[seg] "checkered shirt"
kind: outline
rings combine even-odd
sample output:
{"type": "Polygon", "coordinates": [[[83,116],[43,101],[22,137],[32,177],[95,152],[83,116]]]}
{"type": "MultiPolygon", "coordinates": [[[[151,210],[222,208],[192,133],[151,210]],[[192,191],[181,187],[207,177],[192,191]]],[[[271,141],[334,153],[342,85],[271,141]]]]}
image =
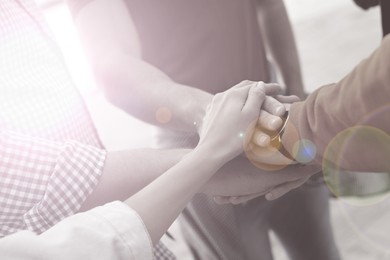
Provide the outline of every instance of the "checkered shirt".
{"type": "Polygon", "coordinates": [[[70,80],[57,48],[39,13],[38,9],[32,2],[1,0],[0,5],[0,162],[0,237],[26,228],[39,233],[47,229],[62,219],[77,212],[81,204],[92,191],[98,182],[104,164],[105,154],[81,97],[70,80]]]}
{"type": "MultiPolygon", "coordinates": [[[[32,0],[0,0],[0,154],[0,237],[25,229],[40,233],[48,229],[62,219],[77,212],[81,205],[97,184],[102,173],[106,153],[100,141],[95,128],[81,96],[70,79],[59,50],[38,8],[32,0]]],[[[173,255],[160,243],[155,248],[155,259],[174,259],[173,255]]]]}

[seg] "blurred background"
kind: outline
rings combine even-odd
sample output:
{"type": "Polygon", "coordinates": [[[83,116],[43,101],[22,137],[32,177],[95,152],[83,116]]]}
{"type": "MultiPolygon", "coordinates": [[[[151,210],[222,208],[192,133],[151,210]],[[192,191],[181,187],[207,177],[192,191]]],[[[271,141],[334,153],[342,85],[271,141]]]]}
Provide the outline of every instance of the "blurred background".
{"type": "MultiPolygon", "coordinates": [[[[306,91],[311,92],[322,85],[338,81],[355,67],[359,62],[370,54],[380,43],[382,36],[380,21],[380,9],[376,7],[365,11],[356,6],[352,0],[285,0],[294,30],[301,60],[306,91]]],[[[109,150],[117,150],[126,148],[147,147],[151,145],[150,137],[153,133],[153,128],[127,115],[107,102],[96,86],[86,61],[70,16],[66,7],[61,0],[35,0],[43,8],[46,17],[62,50],[70,72],[85,99],[104,143],[109,150]]],[[[331,199],[331,211],[334,230],[343,259],[350,260],[390,260],[390,200],[388,193],[365,198],[351,197],[335,198],[331,199]]],[[[278,242],[276,236],[271,235],[275,245],[273,248],[275,260],[287,260],[288,258],[278,242]]],[[[376,189],[389,184],[388,179],[380,177],[371,177],[371,182],[378,182],[372,186],[376,189]]],[[[371,192],[365,190],[359,192],[371,192]]]]}

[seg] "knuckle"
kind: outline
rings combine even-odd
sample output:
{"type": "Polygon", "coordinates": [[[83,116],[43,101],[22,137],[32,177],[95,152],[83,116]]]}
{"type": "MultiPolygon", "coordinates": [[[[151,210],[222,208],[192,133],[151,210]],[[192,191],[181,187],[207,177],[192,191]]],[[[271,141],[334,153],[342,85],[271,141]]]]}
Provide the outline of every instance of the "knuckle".
{"type": "Polygon", "coordinates": [[[240,82],[243,84],[249,84],[253,82],[248,80],[244,80],[240,82]]]}

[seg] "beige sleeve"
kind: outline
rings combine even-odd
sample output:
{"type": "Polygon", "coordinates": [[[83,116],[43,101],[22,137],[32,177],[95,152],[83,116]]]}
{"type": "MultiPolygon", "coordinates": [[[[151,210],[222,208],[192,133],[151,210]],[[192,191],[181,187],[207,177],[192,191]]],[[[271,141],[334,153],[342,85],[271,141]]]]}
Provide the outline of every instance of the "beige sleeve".
{"type": "Polygon", "coordinates": [[[334,163],[345,169],[364,171],[386,171],[390,169],[390,142],[389,138],[390,128],[390,35],[383,40],[379,48],[368,58],[364,60],[350,73],[344,79],[337,83],[321,87],[310,95],[306,101],[293,104],[290,111],[290,122],[283,136],[283,143],[288,151],[297,156],[297,140],[307,140],[299,151],[313,152],[314,162],[319,163],[334,163]]]}

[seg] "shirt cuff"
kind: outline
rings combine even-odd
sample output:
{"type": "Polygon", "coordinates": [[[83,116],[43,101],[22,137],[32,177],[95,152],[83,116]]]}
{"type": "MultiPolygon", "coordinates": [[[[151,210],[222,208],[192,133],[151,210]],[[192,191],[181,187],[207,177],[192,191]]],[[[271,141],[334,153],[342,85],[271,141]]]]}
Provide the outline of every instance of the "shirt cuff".
{"type": "Polygon", "coordinates": [[[55,164],[53,168],[52,173],[46,185],[42,199],[38,202],[22,216],[27,229],[39,233],[43,232],[63,219],[76,213],[89,195],[90,195],[98,183],[103,171],[104,164],[106,156],[106,151],[95,147],[72,141],[69,141],[62,144],[59,150],[59,154],[55,157],[55,164]]]}
{"type": "Polygon", "coordinates": [[[143,221],[136,211],[135,211],[125,204],[119,201],[115,201],[93,209],[85,213],[88,213],[105,220],[109,224],[131,253],[133,258],[131,259],[153,259],[153,246],[147,229],[143,221]]]}

